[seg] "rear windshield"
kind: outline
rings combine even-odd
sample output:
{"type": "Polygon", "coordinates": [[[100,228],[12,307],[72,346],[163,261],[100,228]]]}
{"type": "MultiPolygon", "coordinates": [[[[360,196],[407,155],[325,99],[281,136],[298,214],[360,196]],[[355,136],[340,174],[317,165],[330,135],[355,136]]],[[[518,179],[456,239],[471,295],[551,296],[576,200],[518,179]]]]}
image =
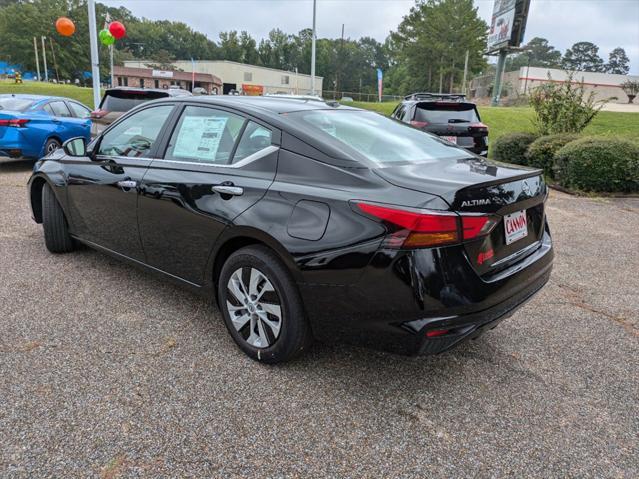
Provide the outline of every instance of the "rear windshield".
{"type": "Polygon", "coordinates": [[[5,96],[0,94],[0,110],[16,111],[21,112],[25,111],[29,108],[35,103],[34,100],[17,98],[10,95],[5,96]]]}
{"type": "Polygon", "coordinates": [[[421,103],[416,105],[414,120],[419,121],[437,124],[446,123],[455,123],[478,122],[479,120],[474,105],[470,104],[460,104],[430,103],[421,103]]]}
{"type": "Polygon", "coordinates": [[[411,127],[405,124],[372,112],[353,110],[312,110],[288,113],[288,117],[298,120],[318,137],[327,140],[335,139],[340,143],[381,166],[388,166],[399,163],[416,163],[438,159],[447,159],[473,157],[470,153],[449,143],[445,142],[434,136],[411,127]]]}
{"type": "Polygon", "coordinates": [[[169,93],[150,91],[146,92],[142,91],[110,91],[106,93],[100,106],[100,110],[105,110],[111,112],[126,112],[140,104],[154,99],[167,97],[169,93]]]}

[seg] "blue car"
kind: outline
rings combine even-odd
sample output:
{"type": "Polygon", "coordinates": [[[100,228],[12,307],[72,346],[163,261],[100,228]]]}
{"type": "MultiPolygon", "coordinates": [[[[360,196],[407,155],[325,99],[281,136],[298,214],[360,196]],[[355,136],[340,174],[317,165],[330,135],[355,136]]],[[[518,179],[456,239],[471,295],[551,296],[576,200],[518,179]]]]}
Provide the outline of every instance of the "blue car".
{"type": "Polygon", "coordinates": [[[61,146],[65,140],[76,137],[84,137],[88,143],[90,139],[91,122],[90,117],[91,111],[84,105],[71,99],[59,97],[19,94],[2,94],[0,98],[0,157],[5,156],[16,158],[21,157],[31,159],[37,159],[50,153],[61,146]]]}

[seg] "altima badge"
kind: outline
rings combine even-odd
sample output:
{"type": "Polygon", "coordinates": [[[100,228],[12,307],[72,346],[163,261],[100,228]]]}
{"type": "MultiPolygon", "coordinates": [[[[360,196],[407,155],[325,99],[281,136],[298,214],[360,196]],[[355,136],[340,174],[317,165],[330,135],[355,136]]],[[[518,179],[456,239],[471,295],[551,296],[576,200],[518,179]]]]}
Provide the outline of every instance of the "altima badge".
{"type": "Polygon", "coordinates": [[[476,199],[474,200],[466,200],[462,202],[461,207],[472,206],[477,206],[488,205],[492,204],[490,199],[476,199]]]}

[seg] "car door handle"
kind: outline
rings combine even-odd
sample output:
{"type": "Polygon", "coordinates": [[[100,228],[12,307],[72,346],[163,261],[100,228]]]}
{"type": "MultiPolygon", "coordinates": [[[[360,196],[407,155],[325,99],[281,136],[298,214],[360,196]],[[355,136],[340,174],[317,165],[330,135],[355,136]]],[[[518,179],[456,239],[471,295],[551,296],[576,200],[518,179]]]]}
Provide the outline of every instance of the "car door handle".
{"type": "Polygon", "coordinates": [[[121,188],[125,189],[129,189],[136,188],[137,186],[137,181],[131,180],[121,180],[123,181],[118,181],[116,184],[121,188]]]}
{"type": "Polygon", "coordinates": [[[212,188],[213,191],[222,194],[234,196],[239,196],[243,194],[243,188],[235,186],[232,184],[221,184],[219,185],[213,185],[212,188]]]}

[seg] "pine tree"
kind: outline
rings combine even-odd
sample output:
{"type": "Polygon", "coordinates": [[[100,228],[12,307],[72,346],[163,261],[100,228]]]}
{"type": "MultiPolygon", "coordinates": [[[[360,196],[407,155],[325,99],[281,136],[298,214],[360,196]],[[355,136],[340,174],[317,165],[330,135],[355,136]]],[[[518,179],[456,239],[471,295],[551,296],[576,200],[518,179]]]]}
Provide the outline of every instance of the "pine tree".
{"type": "Polygon", "coordinates": [[[624,49],[620,47],[617,47],[610,52],[609,56],[609,60],[606,66],[606,72],[613,74],[621,74],[625,75],[628,74],[630,68],[629,65],[629,59],[624,49]]]}
{"type": "Polygon", "coordinates": [[[579,42],[574,44],[571,48],[567,49],[562,60],[562,67],[567,70],[576,71],[597,72],[601,72],[605,71],[605,67],[603,59],[598,55],[599,48],[591,42],[579,42]]]}

